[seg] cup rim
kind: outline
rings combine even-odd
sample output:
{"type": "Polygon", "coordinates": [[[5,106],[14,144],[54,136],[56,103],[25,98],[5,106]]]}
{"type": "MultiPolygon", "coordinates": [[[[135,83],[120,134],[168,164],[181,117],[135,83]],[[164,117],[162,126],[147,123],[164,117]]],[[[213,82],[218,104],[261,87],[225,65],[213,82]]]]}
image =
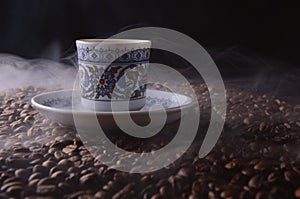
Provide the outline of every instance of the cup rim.
{"type": "Polygon", "coordinates": [[[112,44],[116,45],[121,44],[151,44],[151,42],[150,40],[138,39],[77,39],[76,42],[78,44],[101,44],[99,43],[107,44],[112,44]]]}

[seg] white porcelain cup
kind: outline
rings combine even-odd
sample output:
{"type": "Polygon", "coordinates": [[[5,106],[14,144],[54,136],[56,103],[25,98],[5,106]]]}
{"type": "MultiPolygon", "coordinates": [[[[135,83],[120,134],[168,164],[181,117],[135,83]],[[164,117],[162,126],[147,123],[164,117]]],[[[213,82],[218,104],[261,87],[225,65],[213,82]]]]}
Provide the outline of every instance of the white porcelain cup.
{"type": "Polygon", "coordinates": [[[108,111],[115,110],[119,111],[130,110],[137,110],[143,107],[146,101],[146,88],[150,53],[151,41],[147,40],[123,39],[80,39],[76,41],[78,58],[81,99],[82,106],[91,109],[99,111],[108,111]]]}

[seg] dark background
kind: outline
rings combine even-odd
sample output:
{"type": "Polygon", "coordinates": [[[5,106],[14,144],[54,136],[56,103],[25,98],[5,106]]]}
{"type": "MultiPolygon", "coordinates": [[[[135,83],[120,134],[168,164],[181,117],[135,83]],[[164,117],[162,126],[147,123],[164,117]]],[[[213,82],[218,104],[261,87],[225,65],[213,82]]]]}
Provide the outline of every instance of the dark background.
{"type": "Polygon", "coordinates": [[[97,0],[80,1],[76,0],[12,0],[8,1],[1,1],[0,12],[0,52],[12,53],[29,58],[44,57],[52,57],[45,52],[55,44],[63,52],[68,50],[73,45],[75,38],[92,37],[108,37],[125,29],[142,26],[157,26],[175,29],[195,39],[204,46],[208,47],[245,46],[260,52],[280,57],[294,62],[298,62],[300,34],[299,27],[299,8],[287,1],[257,0],[234,1],[226,0],[172,1],[135,1],[113,0],[109,1],[97,0]]]}
{"type": "Polygon", "coordinates": [[[289,87],[291,83],[298,85],[298,77],[295,72],[299,71],[300,20],[299,15],[299,8],[294,4],[288,1],[258,0],[245,0],[241,1],[225,0],[172,1],[154,0],[149,1],[99,0],[9,0],[1,1],[0,12],[0,53],[9,53],[28,58],[45,58],[59,61],[75,51],[74,41],[78,38],[105,38],[130,28],[148,26],[156,26],[174,29],[187,35],[196,40],[207,49],[217,64],[223,76],[238,77],[253,76],[265,85],[277,83],[279,75],[283,82],[288,80],[290,84],[284,83],[266,88],[271,90],[289,87]]]}

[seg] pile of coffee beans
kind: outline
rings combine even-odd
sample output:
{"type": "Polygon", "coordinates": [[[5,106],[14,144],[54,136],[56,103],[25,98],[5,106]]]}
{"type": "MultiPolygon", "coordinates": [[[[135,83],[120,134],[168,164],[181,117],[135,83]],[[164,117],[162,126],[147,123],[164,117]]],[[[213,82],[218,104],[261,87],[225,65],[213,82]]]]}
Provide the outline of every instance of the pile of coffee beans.
{"type": "MultiPolygon", "coordinates": [[[[50,121],[38,113],[30,104],[31,97],[46,90],[32,87],[0,91],[0,198],[111,198],[115,199],[128,198],[158,199],[163,198],[257,198],[300,198],[300,105],[290,104],[281,99],[263,94],[257,95],[232,89],[227,89],[227,110],[226,123],[221,136],[213,150],[203,159],[198,158],[198,152],[203,136],[203,129],[207,128],[205,118],[210,112],[210,102],[206,85],[196,83],[193,87],[198,97],[201,113],[204,119],[196,139],[187,152],[175,162],[160,170],[142,174],[122,172],[108,167],[89,152],[74,129],[50,121]]],[[[175,124],[163,129],[162,137],[147,142],[143,140],[129,139],[125,141],[116,133],[112,134],[111,139],[117,145],[127,150],[143,152],[140,147],[145,144],[148,151],[163,147],[170,140],[163,137],[172,137],[177,128],[175,124]]],[[[117,165],[122,163],[122,157],[109,155],[108,150],[102,147],[98,154],[109,161],[113,161],[117,165]]],[[[158,85],[153,85],[158,89],[163,89],[158,85]]]]}

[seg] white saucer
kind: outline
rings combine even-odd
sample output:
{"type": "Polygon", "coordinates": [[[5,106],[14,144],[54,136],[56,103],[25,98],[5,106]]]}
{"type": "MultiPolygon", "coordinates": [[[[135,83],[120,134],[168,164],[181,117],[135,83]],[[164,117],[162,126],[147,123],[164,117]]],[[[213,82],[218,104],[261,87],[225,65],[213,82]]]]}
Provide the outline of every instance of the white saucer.
{"type": "Polygon", "coordinates": [[[79,95],[74,95],[74,93],[79,93],[79,91],[69,90],[65,90],[43,93],[32,98],[31,102],[34,108],[38,110],[41,114],[55,122],[57,122],[67,126],[74,126],[74,114],[78,118],[82,118],[86,121],[89,121],[89,118],[97,116],[102,128],[109,129],[117,129],[116,125],[113,118],[113,114],[120,116],[128,117],[128,112],[133,120],[140,125],[147,125],[150,121],[149,113],[154,115],[167,113],[167,118],[166,123],[171,123],[177,120],[193,107],[194,101],[190,97],[176,93],[147,89],[146,105],[142,109],[133,111],[121,111],[112,113],[113,112],[104,112],[88,110],[81,106],[79,95]],[[73,99],[71,98],[73,93],[73,99]],[[73,107],[72,104],[72,99],[73,101],[73,107]]]}

